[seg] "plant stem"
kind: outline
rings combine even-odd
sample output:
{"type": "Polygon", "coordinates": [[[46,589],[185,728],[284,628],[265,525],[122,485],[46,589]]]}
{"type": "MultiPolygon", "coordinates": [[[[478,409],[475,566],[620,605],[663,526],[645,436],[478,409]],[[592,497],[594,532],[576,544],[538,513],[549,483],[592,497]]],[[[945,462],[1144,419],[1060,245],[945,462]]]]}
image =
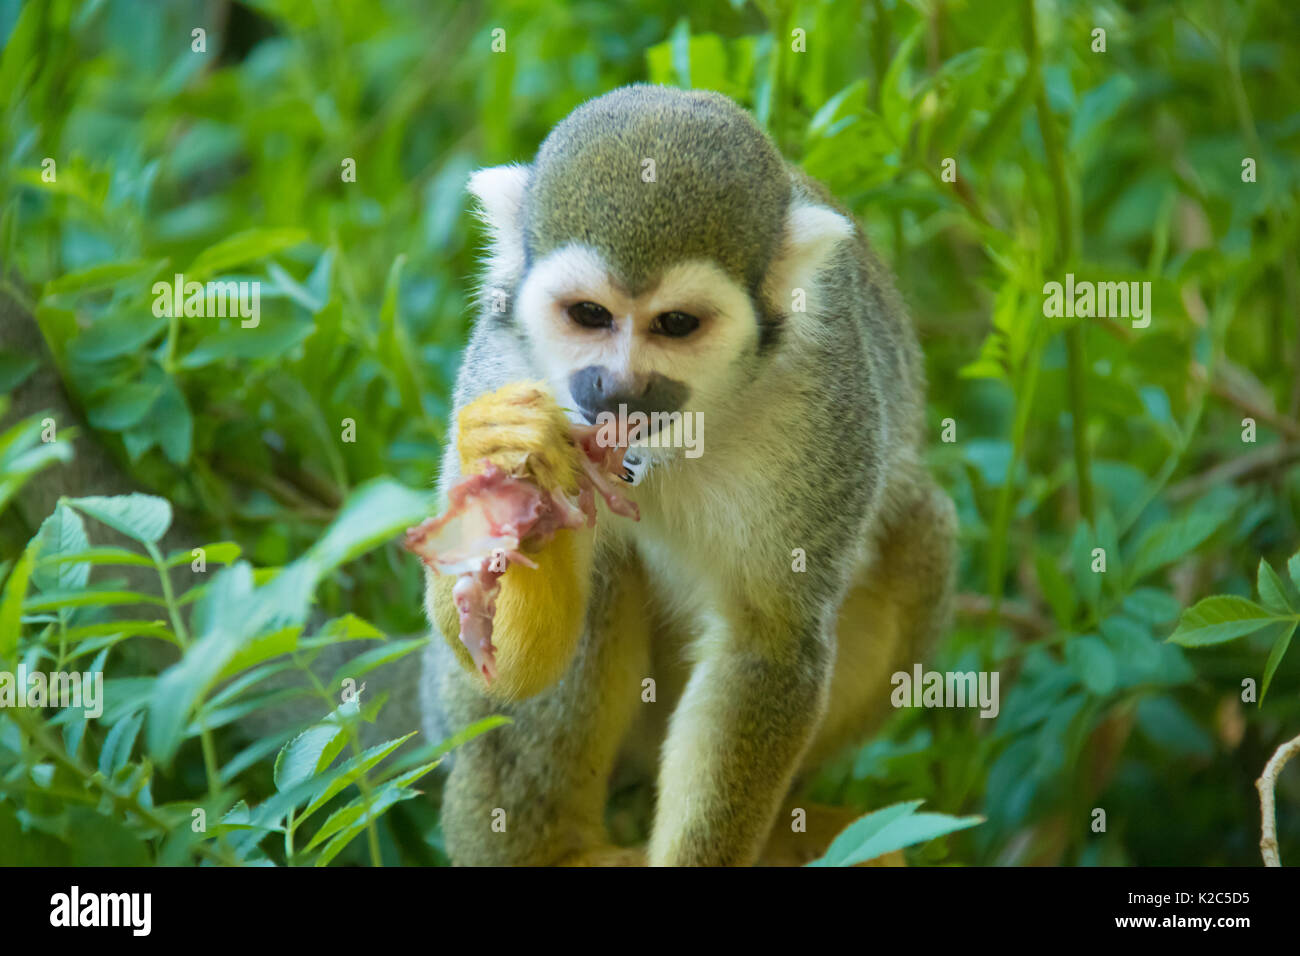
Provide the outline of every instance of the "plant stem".
{"type": "MultiPolygon", "coordinates": [[[[174,594],[168,569],[157,546],[151,542],[146,542],[146,548],[159,574],[164,598],[175,634],[183,650],[189,646],[189,636],[174,594]]],[[[209,793],[214,798],[219,794],[219,769],[214,742],[211,732],[203,723],[203,716],[199,712],[196,716],[200,723],[200,739],[209,793]]]]}
{"type": "Polygon", "coordinates": [[[155,544],[148,542],[146,547],[160,577],[163,596],[167,606],[173,629],[183,649],[187,647],[189,642],[188,633],[176,602],[168,570],[160,552],[155,544]]]}
{"type": "Polygon", "coordinates": [[[1065,331],[1068,368],[1067,380],[1072,419],[1073,450],[1077,477],[1079,510],[1082,518],[1096,531],[1090,460],[1086,431],[1087,423],[1085,352],[1082,326],[1077,325],[1065,331]]]}
{"type": "MultiPolygon", "coordinates": [[[[373,791],[366,770],[362,768],[355,782],[362,796],[365,809],[368,847],[372,866],[379,868],[383,866],[378,840],[376,823],[371,813],[373,791]]],[[[295,662],[306,675],[322,698],[330,707],[334,707],[334,697],[310,668],[299,664],[295,657],[295,662]]],[[[363,753],[358,736],[351,721],[346,721],[345,727],[354,756],[360,758],[363,753]]],[[[358,698],[358,710],[360,710],[360,702],[358,698]]]]}
{"type": "Polygon", "coordinates": [[[988,587],[992,603],[990,612],[994,617],[999,613],[1004,587],[1003,581],[1009,532],[1018,466],[1023,457],[1028,428],[1028,422],[1034,399],[1040,366],[1038,359],[1038,336],[1034,335],[1026,352],[1026,359],[1015,372],[1019,377],[1019,388],[1014,390],[1016,394],[1016,417],[1013,425],[1012,450],[1003,484],[999,493],[990,538],[989,576],[988,587]]]}
{"type": "Polygon", "coordinates": [[[295,808],[291,806],[286,817],[284,840],[286,866],[293,866],[294,847],[293,849],[295,822],[294,824],[295,808]]]}
{"type": "MultiPolygon", "coordinates": [[[[1052,272],[1070,268],[1075,249],[1071,191],[1060,132],[1053,117],[1042,76],[1040,47],[1038,42],[1034,0],[1024,0],[1025,22],[1025,43],[1034,84],[1036,109],[1054,195],[1057,224],[1057,235],[1052,261],[1052,272]]],[[[1091,525],[1095,525],[1090,456],[1087,442],[1086,363],[1083,328],[1077,324],[1065,332],[1067,352],[1067,381],[1072,419],[1073,445],[1080,515],[1091,525]]]]}
{"type": "Polygon", "coordinates": [[[1279,747],[1267,763],[1260,777],[1255,784],[1260,795],[1261,811],[1261,853],[1266,866],[1281,867],[1276,831],[1275,803],[1274,790],[1277,777],[1287,762],[1300,752],[1300,735],[1279,747]]]}

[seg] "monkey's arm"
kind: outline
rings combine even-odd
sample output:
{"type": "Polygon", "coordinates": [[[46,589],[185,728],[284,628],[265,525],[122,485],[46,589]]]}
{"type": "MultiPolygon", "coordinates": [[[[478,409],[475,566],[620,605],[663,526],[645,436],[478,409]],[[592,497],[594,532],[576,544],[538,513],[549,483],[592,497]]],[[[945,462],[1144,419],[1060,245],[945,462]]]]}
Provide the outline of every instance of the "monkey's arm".
{"type": "Polygon", "coordinates": [[[670,722],[659,775],[659,796],[648,854],[651,865],[751,865],[756,862],[798,765],[825,709],[834,651],[815,621],[806,621],[781,610],[750,604],[726,615],[727,620],[701,641],[705,656],[695,668],[670,722]]]}
{"type": "MultiPolygon", "coordinates": [[[[537,568],[511,564],[501,578],[493,629],[497,677],[490,685],[479,678],[485,691],[502,700],[529,697],[557,681],[570,662],[580,636],[589,595],[593,540],[591,529],[561,530],[539,551],[530,555],[537,568]]],[[[485,460],[508,472],[524,471],[544,490],[559,488],[575,491],[577,479],[576,452],[570,441],[568,421],[542,387],[518,382],[482,396],[465,406],[458,416],[457,450],[461,475],[475,473],[485,460]]],[[[429,574],[426,598],[431,618],[467,669],[478,674],[469,653],[460,640],[460,620],[452,596],[453,576],[429,574]]]]}

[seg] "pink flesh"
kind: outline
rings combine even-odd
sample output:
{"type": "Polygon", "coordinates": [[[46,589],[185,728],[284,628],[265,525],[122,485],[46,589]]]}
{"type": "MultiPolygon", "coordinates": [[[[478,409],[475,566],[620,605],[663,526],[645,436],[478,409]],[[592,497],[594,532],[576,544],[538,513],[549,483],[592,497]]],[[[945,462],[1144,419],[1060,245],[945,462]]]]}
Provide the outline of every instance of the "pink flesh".
{"type": "Polygon", "coordinates": [[[534,550],[546,544],[558,530],[595,525],[594,491],[599,492],[613,513],[639,520],[637,505],[622,496],[609,473],[622,471],[623,448],[604,448],[597,443],[595,426],[573,426],[574,441],[583,452],[577,501],[559,489],[546,494],[529,479],[512,476],[485,460],[482,472],[463,477],[448,490],[449,510],[406,531],[405,545],[437,573],[457,575],[453,596],[460,620],[460,639],[471,654],[476,668],[489,683],[496,678],[495,651],[491,638],[501,575],[512,562],[535,568],[535,564],[519,551],[524,547],[534,550]]]}

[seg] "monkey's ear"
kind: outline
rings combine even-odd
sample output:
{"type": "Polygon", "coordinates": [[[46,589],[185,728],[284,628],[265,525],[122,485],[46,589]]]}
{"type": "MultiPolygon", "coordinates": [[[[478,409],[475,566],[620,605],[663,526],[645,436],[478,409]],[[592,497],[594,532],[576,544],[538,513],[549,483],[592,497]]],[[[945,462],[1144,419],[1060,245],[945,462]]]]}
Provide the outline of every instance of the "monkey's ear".
{"type": "Polygon", "coordinates": [[[797,288],[810,292],[818,272],[826,265],[837,246],[853,235],[854,227],[851,221],[831,208],[797,198],[791,204],[787,213],[781,248],[769,272],[768,292],[774,306],[784,313],[790,311],[791,291],[797,288]]]}
{"type": "Polygon", "coordinates": [[[469,177],[468,190],[476,198],[480,217],[490,230],[492,239],[493,271],[521,269],[524,261],[523,224],[524,199],[531,172],[529,165],[510,164],[477,170],[469,177]]]}

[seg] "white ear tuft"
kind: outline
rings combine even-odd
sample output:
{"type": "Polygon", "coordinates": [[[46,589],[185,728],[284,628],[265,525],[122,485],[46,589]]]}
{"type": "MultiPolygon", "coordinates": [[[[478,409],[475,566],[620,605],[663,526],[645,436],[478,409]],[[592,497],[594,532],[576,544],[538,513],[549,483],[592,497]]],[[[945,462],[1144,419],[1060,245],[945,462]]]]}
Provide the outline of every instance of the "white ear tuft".
{"type": "Polygon", "coordinates": [[[825,265],[838,244],[854,235],[854,225],[850,220],[830,208],[797,198],[787,214],[781,249],[769,273],[766,290],[771,303],[782,313],[815,311],[816,306],[807,301],[815,295],[817,274],[825,265]]]}
{"type": "Polygon", "coordinates": [[[492,233],[492,272],[523,268],[523,213],[524,199],[531,171],[528,165],[510,164],[477,170],[469,177],[468,190],[478,200],[480,217],[492,233]]]}
{"type": "Polygon", "coordinates": [[[484,220],[494,229],[517,227],[520,223],[524,194],[527,186],[530,170],[526,164],[510,164],[477,170],[470,175],[468,190],[479,202],[484,220]]]}
{"type": "Polygon", "coordinates": [[[854,227],[844,216],[825,206],[796,203],[791,208],[787,217],[783,258],[793,271],[803,273],[816,272],[839,242],[852,236],[854,227]]]}

